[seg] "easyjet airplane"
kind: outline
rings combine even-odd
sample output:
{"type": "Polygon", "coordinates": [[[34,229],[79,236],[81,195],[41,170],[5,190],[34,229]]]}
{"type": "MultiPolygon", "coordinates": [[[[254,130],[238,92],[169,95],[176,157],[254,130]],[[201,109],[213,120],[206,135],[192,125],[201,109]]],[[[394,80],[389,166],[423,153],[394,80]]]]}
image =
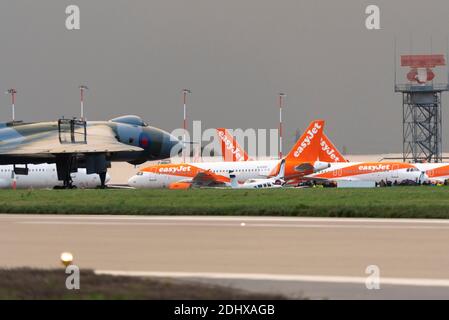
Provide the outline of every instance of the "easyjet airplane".
{"type": "MultiPolygon", "coordinates": [[[[252,179],[258,179],[276,176],[279,172],[280,168],[281,160],[266,160],[258,161],[246,161],[191,163],[169,164],[161,164],[147,167],[142,169],[134,176],[130,178],[128,182],[130,186],[140,188],[158,188],[185,189],[195,186],[230,186],[229,172],[233,172],[240,182],[252,179]]],[[[320,143],[325,122],[322,120],[316,120],[311,123],[305,132],[285,158],[285,173],[284,180],[296,179],[305,175],[327,168],[329,164],[325,162],[318,161],[318,157],[320,150],[320,143]]]]}
{"type": "MultiPolygon", "coordinates": [[[[224,161],[245,161],[249,160],[248,156],[243,148],[238,144],[236,140],[226,129],[222,128],[217,128],[218,135],[221,139],[222,152],[222,156],[224,161]]],[[[321,162],[327,163],[344,162],[348,162],[333,144],[323,131],[320,141],[320,147],[318,159],[321,162]]],[[[287,184],[291,185],[295,185],[299,183],[304,181],[304,176],[299,176],[299,177],[288,180],[287,184]]]]}
{"type": "Polygon", "coordinates": [[[330,166],[322,171],[308,175],[304,178],[315,180],[337,181],[341,180],[352,181],[372,181],[380,183],[382,180],[387,183],[387,181],[400,183],[406,180],[421,182],[427,181],[427,175],[416,164],[400,162],[347,162],[337,149],[326,136],[326,141],[322,141],[322,153],[320,153],[320,160],[325,159],[330,162],[330,166]],[[328,152],[324,152],[325,148],[328,152]]]}
{"type": "MultiPolygon", "coordinates": [[[[380,182],[381,181],[401,182],[405,180],[410,180],[418,182],[423,182],[429,180],[434,180],[441,182],[449,178],[449,164],[412,164],[400,162],[348,162],[323,132],[320,144],[319,161],[330,163],[329,167],[305,177],[309,180],[324,180],[328,181],[351,180],[360,180],[380,182]]],[[[223,133],[220,135],[228,137],[222,141],[222,149],[233,150],[239,150],[238,154],[245,154],[245,151],[225,129],[219,129],[223,133]]],[[[297,179],[290,180],[290,184],[295,184],[304,180],[304,176],[297,179]]],[[[232,161],[238,161],[234,158],[232,158],[228,156],[232,161]]],[[[222,151],[224,158],[227,152],[222,151]]],[[[240,161],[244,161],[242,157],[240,161]]]]}
{"type": "MultiPolygon", "coordinates": [[[[426,182],[431,182],[442,183],[449,179],[449,163],[415,163],[393,162],[386,161],[384,162],[352,162],[340,163],[337,161],[330,164],[330,167],[320,172],[307,175],[306,178],[330,180],[332,181],[345,180],[360,180],[380,182],[380,181],[401,182],[409,180],[421,183],[426,182]]],[[[330,148],[336,151],[336,157],[339,158],[339,153],[330,140],[326,143],[332,147],[330,148]]],[[[320,160],[331,162],[320,154],[320,160]]]]}
{"type": "Polygon", "coordinates": [[[328,138],[326,144],[330,146],[329,150],[335,150],[335,153],[330,153],[336,157],[329,156],[335,159],[343,159],[343,162],[337,161],[330,161],[322,152],[320,160],[326,159],[331,162],[330,167],[318,172],[306,176],[306,178],[314,180],[341,181],[341,180],[352,181],[373,181],[378,182],[385,181],[401,183],[406,180],[413,181],[420,183],[431,180],[441,176],[449,177],[449,165],[445,168],[440,164],[424,164],[384,161],[386,162],[347,162],[328,138]]]}
{"type": "Polygon", "coordinates": [[[416,164],[399,162],[347,162],[345,163],[332,163],[330,167],[320,172],[308,175],[305,177],[314,180],[319,180],[338,181],[342,180],[349,181],[374,181],[378,183],[382,181],[387,182],[387,181],[400,183],[406,180],[409,180],[421,183],[428,180],[426,174],[417,167],[416,164]]]}
{"type": "MultiPolygon", "coordinates": [[[[410,180],[418,182],[432,181],[433,182],[442,183],[449,179],[449,163],[418,163],[388,162],[348,162],[338,150],[324,132],[323,132],[320,144],[321,148],[319,155],[318,160],[324,162],[331,163],[330,167],[306,177],[318,180],[327,180],[331,181],[346,180],[365,180],[379,182],[383,180],[393,182],[397,181],[399,183],[405,180],[410,180]]],[[[218,128],[218,134],[222,141],[222,155],[224,161],[247,161],[249,159],[244,149],[239,145],[234,137],[224,128],[218,128]]],[[[305,179],[302,177],[296,180],[289,180],[290,184],[294,184],[305,179]]]]}

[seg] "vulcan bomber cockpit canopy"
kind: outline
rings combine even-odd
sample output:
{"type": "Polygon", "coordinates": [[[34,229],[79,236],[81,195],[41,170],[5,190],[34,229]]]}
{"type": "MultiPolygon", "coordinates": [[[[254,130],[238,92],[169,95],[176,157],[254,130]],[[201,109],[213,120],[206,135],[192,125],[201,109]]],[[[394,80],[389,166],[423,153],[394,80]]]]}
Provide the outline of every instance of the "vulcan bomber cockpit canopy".
{"type": "Polygon", "coordinates": [[[122,116],[115,118],[111,119],[110,122],[121,123],[138,126],[142,127],[146,127],[149,125],[141,119],[139,116],[131,115],[124,115],[126,116],[122,116]]]}

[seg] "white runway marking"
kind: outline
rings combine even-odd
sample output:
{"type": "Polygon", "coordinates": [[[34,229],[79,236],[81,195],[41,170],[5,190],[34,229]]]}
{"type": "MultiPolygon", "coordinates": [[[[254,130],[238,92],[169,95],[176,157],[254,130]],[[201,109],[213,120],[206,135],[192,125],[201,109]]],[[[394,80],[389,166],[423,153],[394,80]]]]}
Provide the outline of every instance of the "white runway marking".
{"type": "Polygon", "coordinates": [[[407,225],[403,226],[393,225],[373,225],[351,224],[285,224],[263,223],[245,223],[241,224],[235,223],[200,223],[178,222],[118,222],[110,221],[106,222],[84,221],[20,221],[16,224],[47,225],[84,225],[107,226],[134,226],[138,227],[142,226],[153,227],[158,227],[162,226],[167,227],[241,227],[243,226],[249,228],[302,228],[325,229],[387,229],[426,230],[449,230],[449,226],[413,226],[407,225]]]}
{"type": "Polygon", "coordinates": [[[47,215],[42,216],[38,215],[13,215],[1,216],[0,214],[0,219],[12,218],[18,224],[55,225],[84,225],[107,226],[141,226],[156,227],[160,226],[171,227],[231,227],[242,226],[250,228],[301,228],[330,229],[400,229],[423,230],[434,230],[449,229],[449,220],[425,220],[421,219],[417,220],[409,219],[365,219],[343,218],[314,218],[292,217],[255,217],[193,216],[147,216],[143,217],[137,216],[69,216],[47,215]]]}
{"type": "MultiPolygon", "coordinates": [[[[99,275],[127,276],[138,277],[152,277],[175,278],[193,278],[216,279],[231,279],[254,280],[290,281],[305,282],[333,283],[360,284],[364,286],[367,278],[363,277],[337,276],[309,275],[292,275],[245,273],[222,273],[200,272],[179,272],[135,271],[96,270],[95,273],[99,275]]],[[[449,287],[449,279],[432,279],[410,278],[386,278],[380,277],[380,285],[422,286],[427,287],[449,287]]]]}
{"type": "Polygon", "coordinates": [[[225,221],[250,222],[254,221],[261,222],[326,222],[336,223],[341,222],[352,223],[356,222],[361,223],[375,223],[404,224],[440,224],[449,225],[449,219],[391,219],[387,218],[383,219],[379,218],[330,218],[308,217],[265,217],[243,216],[157,216],[137,216],[115,215],[61,215],[11,214],[0,214],[0,219],[24,219],[28,220],[33,219],[46,220],[50,219],[79,220],[101,220],[99,221],[117,220],[121,221],[126,220],[158,221],[162,220],[169,221],[225,221]]]}

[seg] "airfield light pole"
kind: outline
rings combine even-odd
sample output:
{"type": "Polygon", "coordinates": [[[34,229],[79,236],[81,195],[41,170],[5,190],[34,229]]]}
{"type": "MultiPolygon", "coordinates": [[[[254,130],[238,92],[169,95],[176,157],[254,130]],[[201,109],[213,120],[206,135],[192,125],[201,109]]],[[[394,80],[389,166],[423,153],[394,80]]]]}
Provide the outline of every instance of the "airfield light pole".
{"type": "Polygon", "coordinates": [[[185,147],[186,141],[187,123],[187,103],[186,105],[187,99],[187,95],[191,93],[191,90],[187,89],[183,89],[183,130],[184,128],[183,135],[183,161],[185,164],[185,147]]]}
{"type": "Polygon", "coordinates": [[[282,149],[283,144],[282,141],[282,132],[283,134],[282,128],[283,130],[282,123],[282,112],[284,99],[286,95],[285,93],[279,93],[279,159],[282,159],[283,154],[282,149]]]}
{"type": "Polygon", "coordinates": [[[6,91],[6,94],[10,94],[11,95],[12,111],[12,121],[14,124],[15,120],[15,97],[17,92],[16,89],[12,88],[6,91]]]}
{"type": "Polygon", "coordinates": [[[81,112],[80,110],[81,119],[84,120],[84,91],[89,89],[88,87],[84,85],[80,85],[79,87],[80,91],[80,104],[81,112]]]}

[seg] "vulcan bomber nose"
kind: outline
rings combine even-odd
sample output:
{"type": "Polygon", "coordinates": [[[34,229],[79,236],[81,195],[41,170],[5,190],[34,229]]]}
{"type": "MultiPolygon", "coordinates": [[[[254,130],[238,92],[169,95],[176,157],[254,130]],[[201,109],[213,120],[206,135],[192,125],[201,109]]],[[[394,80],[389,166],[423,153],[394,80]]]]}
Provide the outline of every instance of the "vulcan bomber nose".
{"type": "Polygon", "coordinates": [[[137,155],[130,153],[117,156],[119,158],[134,164],[140,164],[146,161],[150,161],[166,159],[178,154],[182,148],[180,141],[176,137],[161,129],[154,127],[143,121],[140,117],[132,115],[127,115],[109,120],[120,142],[125,144],[134,146],[143,149],[137,155]],[[130,161],[126,158],[135,158],[130,161]]]}
{"type": "Polygon", "coordinates": [[[174,136],[167,132],[163,130],[150,127],[145,127],[139,135],[138,139],[136,139],[138,147],[144,148],[144,154],[146,157],[145,161],[152,160],[157,160],[166,159],[171,157],[177,155],[181,148],[181,142],[174,136]]]}

